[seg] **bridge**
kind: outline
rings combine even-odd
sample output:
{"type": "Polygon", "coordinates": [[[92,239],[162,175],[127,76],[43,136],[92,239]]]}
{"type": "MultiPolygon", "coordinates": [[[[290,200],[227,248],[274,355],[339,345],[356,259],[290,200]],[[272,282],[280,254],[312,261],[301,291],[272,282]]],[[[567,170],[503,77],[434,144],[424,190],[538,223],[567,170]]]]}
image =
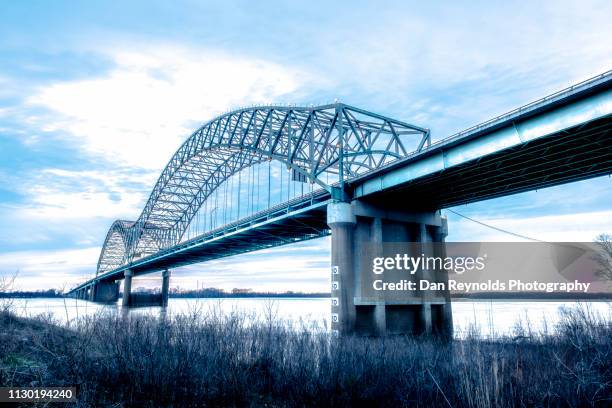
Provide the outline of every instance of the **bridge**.
{"type": "MultiPolygon", "coordinates": [[[[109,229],[98,262],[96,276],[69,291],[69,296],[103,302],[117,301],[120,281],[124,281],[122,305],[129,306],[139,303],[131,291],[132,277],[162,271],[162,288],[157,303],[167,305],[170,274],[172,268],[331,235],[331,257],[332,329],[344,333],[452,332],[452,321],[449,292],[424,291],[408,296],[369,295],[362,290],[372,274],[360,257],[362,247],[381,253],[383,242],[444,242],[448,224],[439,211],[444,208],[605,175],[612,174],[612,70],[558,92],[433,143],[429,129],[340,103],[314,107],[280,106],[259,106],[234,110],[209,121],[194,132],[174,154],[160,176],[140,216],[134,221],[117,220],[109,229]]],[[[449,278],[443,270],[430,278],[442,281],[449,278]]],[[[406,251],[422,252],[418,245],[406,251]]]]}

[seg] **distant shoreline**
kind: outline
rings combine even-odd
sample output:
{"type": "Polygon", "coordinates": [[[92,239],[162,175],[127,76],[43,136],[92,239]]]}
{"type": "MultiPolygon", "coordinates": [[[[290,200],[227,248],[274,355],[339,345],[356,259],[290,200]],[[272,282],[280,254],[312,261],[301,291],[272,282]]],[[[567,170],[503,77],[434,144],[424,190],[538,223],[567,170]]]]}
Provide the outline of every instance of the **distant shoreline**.
{"type": "MultiPolygon", "coordinates": [[[[554,301],[612,301],[612,293],[557,293],[535,292],[476,292],[468,294],[462,293],[451,294],[451,300],[487,300],[514,301],[531,300],[554,301]]],[[[213,290],[205,290],[203,291],[191,291],[170,293],[168,297],[183,299],[197,299],[264,298],[331,298],[330,293],[318,292],[309,293],[297,292],[256,292],[236,293],[213,290]]],[[[0,299],[64,298],[64,295],[60,292],[52,290],[46,291],[26,291],[0,292],[0,299]]]]}
{"type": "MultiPolygon", "coordinates": [[[[237,293],[218,291],[204,291],[199,293],[189,291],[180,293],[174,292],[169,294],[169,298],[329,298],[331,293],[320,293],[316,292],[312,293],[294,292],[257,292],[237,293]]],[[[0,292],[0,299],[19,299],[42,298],[64,298],[65,296],[60,292],[50,290],[48,291],[26,291],[0,292]]]]}
{"type": "Polygon", "coordinates": [[[169,298],[327,298],[331,297],[331,293],[321,293],[283,292],[279,293],[271,292],[260,292],[238,293],[225,292],[211,293],[193,293],[188,292],[184,293],[170,293],[169,298]]]}
{"type": "Polygon", "coordinates": [[[532,300],[585,301],[612,301],[612,293],[601,292],[595,293],[558,293],[536,292],[476,292],[469,294],[462,293],[460,294],[451,294],[451,298],[457,300],[461,299],[474,300],[532,300]]]}

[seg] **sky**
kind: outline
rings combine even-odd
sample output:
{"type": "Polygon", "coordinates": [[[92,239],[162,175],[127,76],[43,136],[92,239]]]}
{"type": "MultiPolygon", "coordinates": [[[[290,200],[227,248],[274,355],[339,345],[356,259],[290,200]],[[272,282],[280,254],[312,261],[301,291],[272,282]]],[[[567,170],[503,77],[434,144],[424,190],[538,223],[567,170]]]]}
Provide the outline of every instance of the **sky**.
{"type": "MultiPolygon", "coordinates": [[[[16,289],[68,288],[93,275],[107,230],[115,219],[137,219],[161,170],[182,142],[201,124],[235,107],[264,103],[319,104],[337,100],[431,129],[434,141],[612,68],[612,4],[608,1],[476,2],[371,2],[127,1],[25,1],[0,4],[0,275],[9,276],[17,272],[16,289]]],[[[453,210],[494,226],[539,239],[553,241],[591,241],[598,234],[612,231],[612,179],[604,177],[457,207],[453,210]]],[[[329,239],[322,239],[174,270],[171,286],[184,288],[207,287],[271,290],[327,291],[329,278],[329,239]]],[[[445,211],[449,221],[449,241],[508,241],[517,239],[445,211]]],[[[135,285],[158,284],[159,277],[151,275],[135,285]]]]}

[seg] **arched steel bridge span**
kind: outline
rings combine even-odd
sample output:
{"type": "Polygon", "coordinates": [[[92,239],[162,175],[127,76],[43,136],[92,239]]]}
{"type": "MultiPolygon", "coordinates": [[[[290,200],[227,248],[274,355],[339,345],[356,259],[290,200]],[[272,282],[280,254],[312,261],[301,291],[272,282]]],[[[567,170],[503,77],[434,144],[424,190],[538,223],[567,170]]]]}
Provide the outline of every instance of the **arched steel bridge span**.
{"type": "Polygon", "coordinates": [[[443,208],[609,174],[612,170],[612,138],[610,134],[612,109],[612,75],[610,71],[432,144],[429,129],[339,103],[315,107],[263,106],[235,110],[207,122],[190,136],[172,157],[159,178],[140,216],[134,221],[117,220],[110,228],[101,251],[95,278],[72,289],[73,294],[97,283],[120,280],[127,269],[136,275],[329,235],[331,231],[327,217],[329,202],[350,202],[357,217],[368,211],[378,211],[383,218],[394,212],[428,212],[432,214],[443,208]]]}
{"type": "MultiPolygon", "coordinates": [[[[111,226],[105,240],[97,266],[98,276],[152,254],[176,247],[181,241],[197,213],[219,188],[233,176],[248,168],[271,161],[280,163],[291,172],[286,176],[295,182],[308,183],[311,193],[299,196],[297,204],[291,196],[287,202],[265,208],[266,218],[278,213],[279,208],[286,212],[288,206],[292,211],[304,206],[303,202],[314,203],[323,202],[331,197],[343,198],[343,184],[362,174],[373,171],[423,148],[430,143],[429,130],[340,103],[310,108],[303,107],[265,106],[236,110],[209,121],[190,136],[173,156],[159,178],[141,214],[136,221],[118,220],[111,226]]],[[[317,230],[289,240],[293,241],[321,235],[322,231],[317,230]]],[[[227,233],[236,226],[232,222],[211,234],[227,233]]],[[[252,199],[240,189],[237,203],[252,199]]],[[[265,186],[268,190],[276,188],[272,183],[265,186]]],[[[247,218],[253,222],[251,213],[247,218]]]]}

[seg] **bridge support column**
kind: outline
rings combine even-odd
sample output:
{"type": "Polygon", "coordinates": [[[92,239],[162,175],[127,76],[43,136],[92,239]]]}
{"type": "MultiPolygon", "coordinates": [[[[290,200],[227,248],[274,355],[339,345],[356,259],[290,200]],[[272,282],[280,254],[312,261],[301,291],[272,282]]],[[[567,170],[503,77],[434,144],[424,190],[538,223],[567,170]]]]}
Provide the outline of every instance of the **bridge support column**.
{"type": "MultiPolygon", "coordinates": [[[[434,319],[433,326],[434,330],[438,331],[442,336],[451,338],[453,334],[453,328],[452,309],[450,291],[448,290],[441,293],[444,299],[444,303],[431,314],[434,319]]],[[[444,243],[447,235],[448,235],[448,222],[446,218],[442,218],[442,222],[440,228],[435,229],[433,235],[435,242],[444,243]]],[[[437,275],[437,281],[442,281],[448,286],[448,271],[440,271],[437,275]]],[[[445,258],[447,254],[445,245],[439,245],[440,252],[436,255],[445,258]]]]}
{"type": "Polygon", "coordinates": [[[342,333],[348,333],[352,332],[356,322],[354,299],[355,293],[355,288],[353,262],[353,231],[356,224],[356,220],[349,203],[338,202],[327,205],[327,222],[331,229],[331,266],[332,330],[342,333]]]}
{"type": "Polygon", "coordinates": [[[162,277],[161,298],[161,306],[163,307],[167,307],[168,303],[169,291],[170,271],[167,269],[162,272],[162,277]]]}
{"type": "Polygon", "coordinates": [[[123,289],[122,306],[125,307],[129,307],[131,304],[131,290],[133,273],[131,270],[127,269],[124,273],[124,284],[123,289]]]}
{"type": "Polygon", "coordinates": [[[119,284],[115,282],[96,282],[96,284],[92,286],[92,293],[89,298],[93,301],[103,303],[111,303],[117,301],[118,297],[119,289],[119,284]]]}
{"type": "Polygon", "coordinates": [[[448,291],[422,291],[418,289],[421,278],[434,282],[448,282],[447,272],[443,270],[418,270],[414,275],[405,270],[387,269],[382,274],[374,274],[372,261],[376,258],[394,258],[399,254],[415,258],[425,256],[445,257],[443,241],[447,231],[446,220],[441,217],[439,211],[410,211],[385,203],[379,205],[356,200],[351,203],[337,202],[328,205],[327,221],[332,233],[331,243],[332,289],[332,330],[345,334],[379,335],[388,334],[452,333],[452,315],[448,291]],[[383,283],[397,283],[411,281],[416,285],[414,290],[376,290],[383,283]]]}

